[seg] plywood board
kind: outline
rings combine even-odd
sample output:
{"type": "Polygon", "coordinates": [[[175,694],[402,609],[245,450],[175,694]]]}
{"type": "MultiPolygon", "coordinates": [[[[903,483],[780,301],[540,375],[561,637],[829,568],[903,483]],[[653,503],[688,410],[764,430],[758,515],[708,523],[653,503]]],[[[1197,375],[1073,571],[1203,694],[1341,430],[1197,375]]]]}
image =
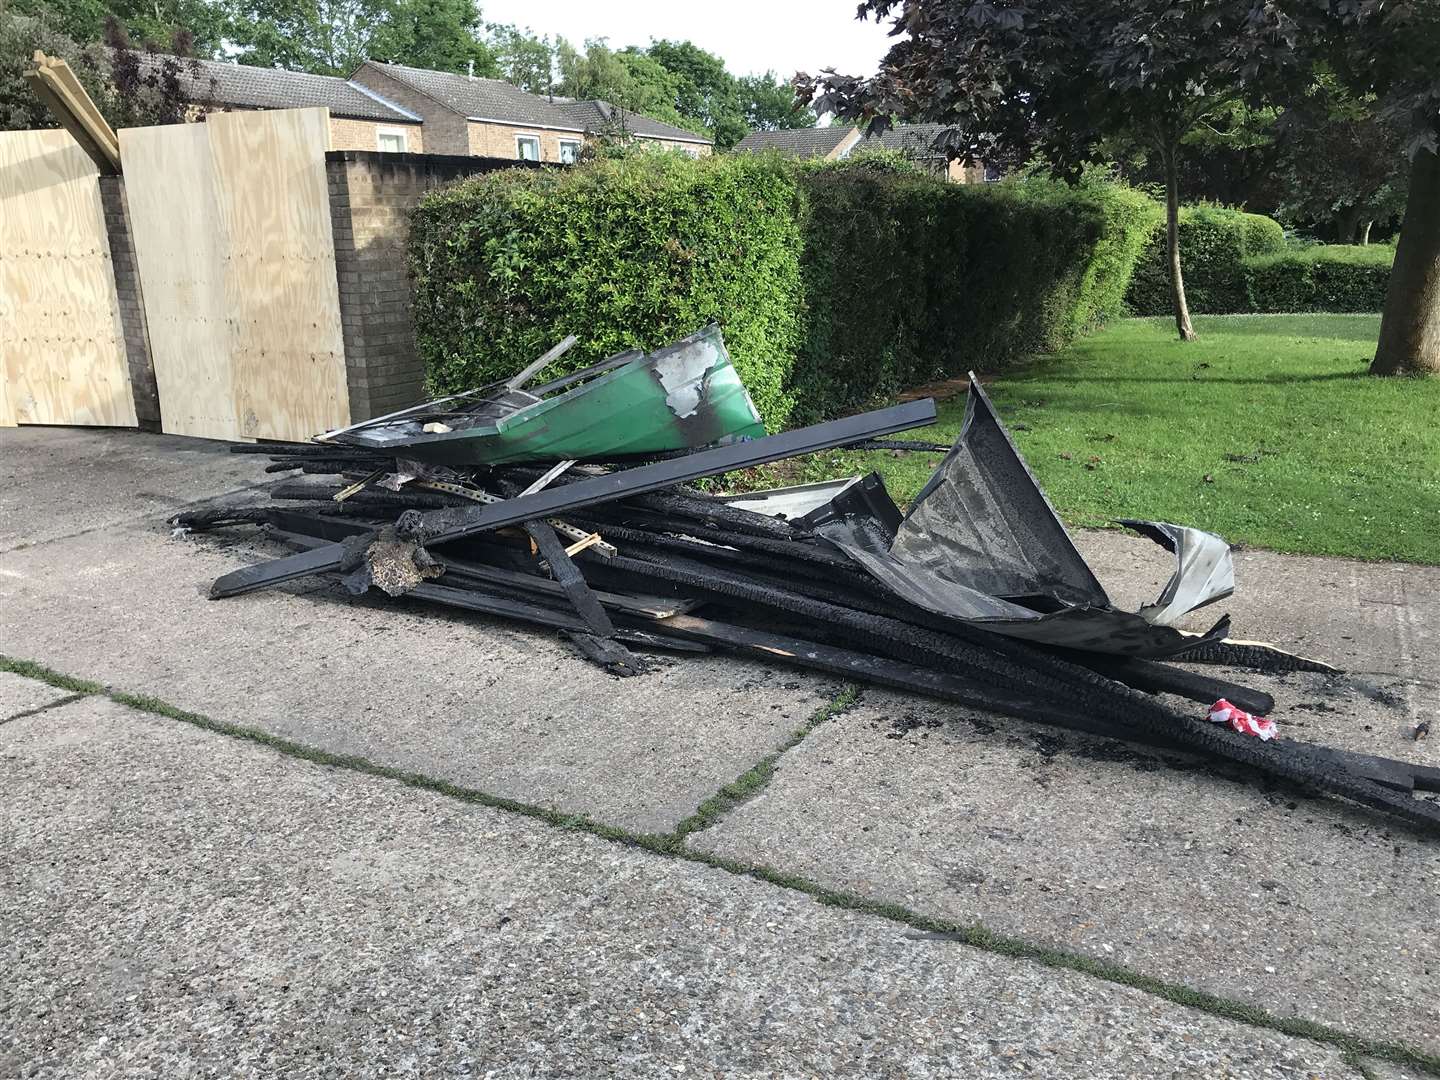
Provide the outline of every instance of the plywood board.
{"type": "Polygon", "coordinates": [[[329,137],[328,111],[319,109],[217,114],[204,125],[209,129],[221,231],[228,243],[224,293],[230,321],[236,409],[242,436],[299,440],[350,422],[344,352],[325,160],[329,137]]]}
{"type": "Polygon", "coordinates": [[[165,431],[230,440],[264,438],[303,441],[318,432],[349,423],[350,416],[324,154],[329,144],[328,111],[314,109],[212,114],[204,124],[120,131],[121,153],[165,431]]]}
{"type": "Polygon", "coordinates": [[[127,207],[141,284],[162,421],[165,433],[230,440],[240,439],[240,427],[234,406],[234,382],[224,284],[226,240],[221,236],[207,123],[125,129],[119,133],[127,207]]]}
{"type": "Polygon", "coordinates": [[[129,378],[96,165],[65,130],[41,131],[0,132],[0,387],[0,422],[69,425],[135,426],[137,422],[129,378]]]}

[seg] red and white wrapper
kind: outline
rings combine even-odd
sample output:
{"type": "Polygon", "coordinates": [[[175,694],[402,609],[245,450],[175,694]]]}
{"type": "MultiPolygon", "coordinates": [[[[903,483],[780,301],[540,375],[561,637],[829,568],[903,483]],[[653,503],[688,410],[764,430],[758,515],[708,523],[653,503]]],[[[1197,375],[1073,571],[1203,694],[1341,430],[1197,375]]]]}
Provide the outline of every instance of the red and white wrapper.
{"type": "Polygon", "coordinates": [[[1220,699],[1211,707],[1208,717],[1211,722],[1227,724],[1240,733],[1257,737],[1267,741],[1276,735],[1276,726],[1273,720],[1255,716],[1233,705],[1224,699],[1220,699]]]}

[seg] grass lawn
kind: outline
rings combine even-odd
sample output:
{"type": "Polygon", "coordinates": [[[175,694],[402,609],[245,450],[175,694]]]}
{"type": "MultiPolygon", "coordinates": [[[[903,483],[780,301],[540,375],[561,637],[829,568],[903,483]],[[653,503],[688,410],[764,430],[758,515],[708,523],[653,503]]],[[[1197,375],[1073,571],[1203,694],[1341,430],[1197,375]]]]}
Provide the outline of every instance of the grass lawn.
{"type": "MultiPolygon", "coordinates": [[[[1102,527],[1125,515],[1209,528],[1233,542],[1280,551],[1440,564],[1440,380],[1376,379],[1365,374],[1378,334],[1378,315],[1200,317],[1198,343],[1180,343],[1165,319],[1126,320],[1015,373],[985,383],[1006,425],[1062,516],[1071,526],[1102,527]]],[[[938,454],[824,453],[806,461],[796,481],[878,469],[898,502],[911,499],[939,458],[938,454]]],[[[941,403],[939,425],[898,436],[950,442],[960,430],[964,397],[941,403]]]]}

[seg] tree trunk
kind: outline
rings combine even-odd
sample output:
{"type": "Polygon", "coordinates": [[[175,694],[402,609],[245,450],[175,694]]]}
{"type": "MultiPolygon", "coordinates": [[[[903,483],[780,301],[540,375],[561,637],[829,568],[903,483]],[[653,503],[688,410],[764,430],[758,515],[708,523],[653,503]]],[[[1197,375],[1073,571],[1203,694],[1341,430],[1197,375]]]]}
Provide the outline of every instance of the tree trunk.
{"type": "Polygon", "coordinates": [[[1178,167],[1178,148],[1172,144],[1161,149],[1166,181],[1166,195],[1167,261],[1175,322],[1181,340],[1193,342],[1197,337],[1191,321],[1183,278],[1179,239],[1179,213],[1180,205],[1178,167]]]}
{"type": "Polygon", "coordinates": [[[1372,375],[1411,374],[1440,374],[1440,159],[1434,151],[1421,150],[1412,164],[1407,206],[1386,299],[1377,352],[1370,369],[1372,375]]]}
{"type": "Polygon", "coordinates": [[[1370,243],[1371,232],[1374,224],[1373,220],[1366,220],[1362,222],[1358,241],[1361,246],[1368,246],[1370,243]]]}

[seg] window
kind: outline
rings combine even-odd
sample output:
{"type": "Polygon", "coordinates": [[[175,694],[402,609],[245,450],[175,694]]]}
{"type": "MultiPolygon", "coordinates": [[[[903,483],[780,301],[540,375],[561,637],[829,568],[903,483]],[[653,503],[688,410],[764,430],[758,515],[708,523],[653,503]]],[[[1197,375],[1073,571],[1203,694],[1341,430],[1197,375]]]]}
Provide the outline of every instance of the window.
{"type": "Polygon", "coordinates": [[[540,160],[540,142],[538,136],[528,135],[516,135],[516,142],[517,149],[516,154],[517,159],[521,160],[536,161],[540,160]]]}
{"type": "Polygon", "coordinates": [[[991,164],[984,165],[983,180],[988,183],[1000,181],[1003,177],[1003,171],[999,166],[991,164]]]}
{"type": "Polygon", "coordinates": [[[559,139],[559,162],[570,164],[576,163],[579,159],[582,144],[580,140],[559,139]]]}
{"type": "Polygon", "coordinates": [[[691,146],[683,146],[680,148],[685,155],[693,159],[699,159],[701,156],[701,152],[697,147],[691,146]]]}
{"type": "Polygon", "coordinates": [[[407,148],[407,132],[398,129],[376,128],[377,150],[384,152],[391,152],[404,153],[407,148]]]}

